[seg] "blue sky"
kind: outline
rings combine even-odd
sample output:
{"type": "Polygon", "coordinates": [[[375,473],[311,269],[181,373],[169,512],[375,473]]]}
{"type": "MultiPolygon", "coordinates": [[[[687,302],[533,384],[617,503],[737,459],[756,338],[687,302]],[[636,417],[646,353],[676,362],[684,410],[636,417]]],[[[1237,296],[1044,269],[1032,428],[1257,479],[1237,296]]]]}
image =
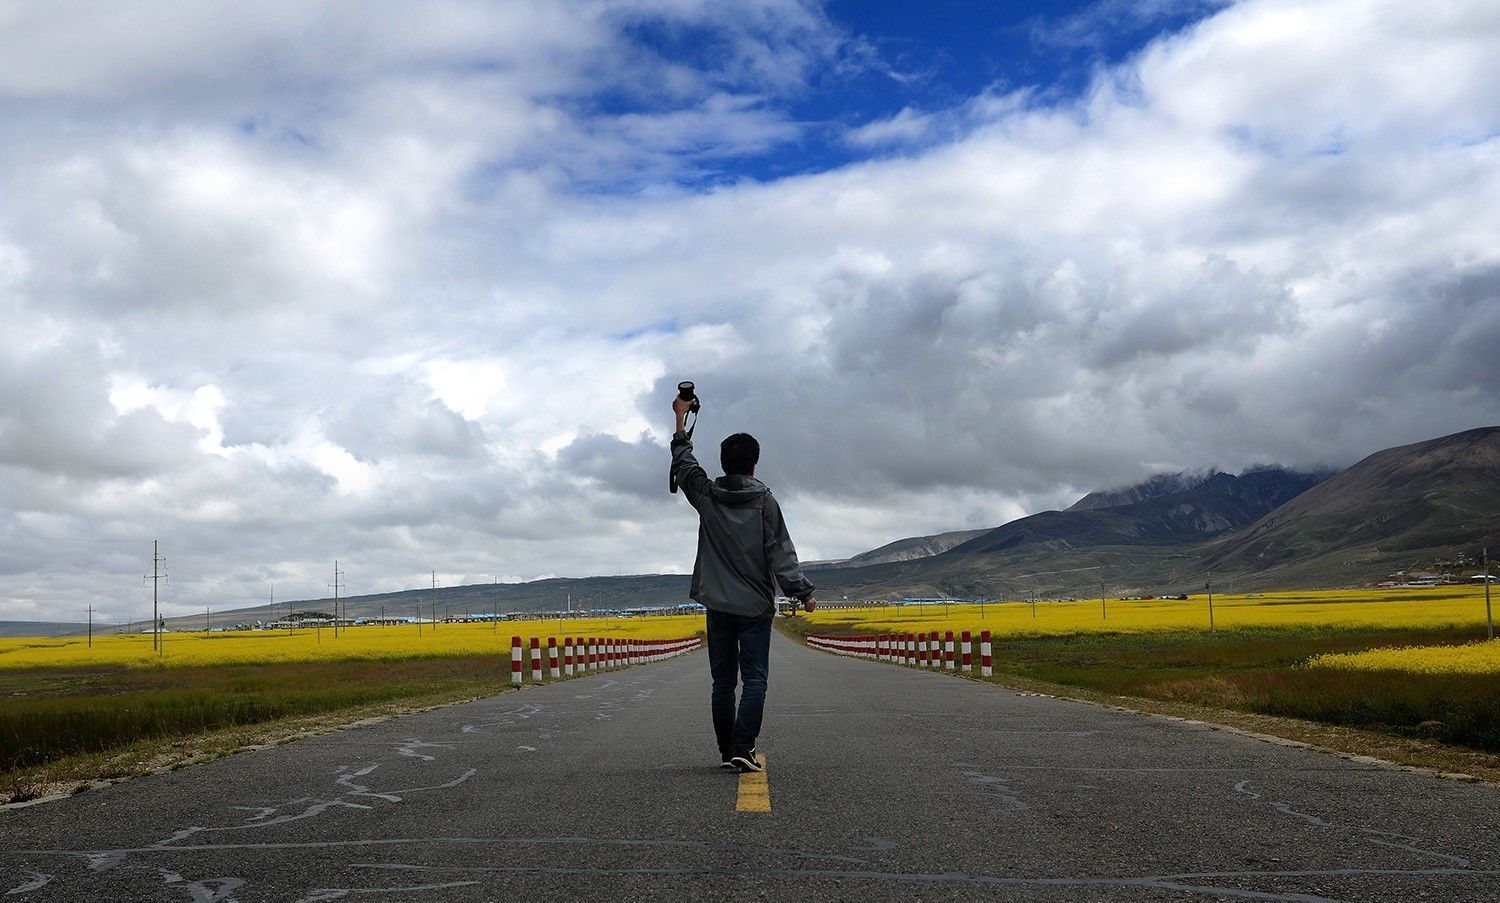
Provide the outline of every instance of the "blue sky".
{"type": "MultiPolygon", "coordinates": [[[[686,183],[704,185],[746,178],[765,180],[832,169],[875,155],[912,151],[910,146],[874,150],[851,145],[845,138],[849,129],[895,116],[908,109],[932,114],[961,107],[980,95],[1031,91],[1036,104],[1066,103],[1088,88],[1098,67],[1116,65],[1161,35],[1175,33],[1224,6],[1212,0],[1106,0],[1102,2],[986,2],[982,0],[930,0],[918,4],[893,0],[834,0],[822,12],[845,41],[834,59],[794,90],[766,101],[802,127],[794,140],[776,145],[770,152],[719,159],[709,172],[692,174],[686,183]]],[[[717,47],[712,29],[686,29],[655,23],[636,28],[633,34],[653,52],[688,65],[700,65],[717,47]]],[[[606,109],[628,109],[631,105],[616,98],[606,109]]]]}

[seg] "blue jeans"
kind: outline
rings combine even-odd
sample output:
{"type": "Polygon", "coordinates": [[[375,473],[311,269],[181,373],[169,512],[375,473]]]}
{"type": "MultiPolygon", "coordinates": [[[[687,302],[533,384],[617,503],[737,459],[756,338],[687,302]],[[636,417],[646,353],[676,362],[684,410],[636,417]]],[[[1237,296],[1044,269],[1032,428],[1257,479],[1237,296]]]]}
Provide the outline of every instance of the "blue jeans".
{"type": "Polygon", "coordinates": [[[744,751],[754,748],[761,727],[767,683],[772,617],[750,617],[709,610],[707,614],[707,650],[712,679],[712,716],[716,738],[721,754],[726,758],[735,751],[744,751]],[[737,709],[735,697],[737,675],[744,683],[737,709]]]}

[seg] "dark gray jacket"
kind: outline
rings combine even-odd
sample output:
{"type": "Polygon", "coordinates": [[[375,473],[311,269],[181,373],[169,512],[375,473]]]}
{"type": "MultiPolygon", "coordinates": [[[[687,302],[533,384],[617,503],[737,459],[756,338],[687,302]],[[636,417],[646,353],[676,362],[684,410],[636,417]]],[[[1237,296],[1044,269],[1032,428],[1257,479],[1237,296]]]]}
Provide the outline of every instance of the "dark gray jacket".
{"type": "Polygon", "coordinates": [[[681,490],[700,515],[698,547],[689,596],[709,609],[747,616],[769,616],[774,613],[774,599],[778,585],[784,595],[805,600],[815,589],[803,574],[778,503],[768,488],[756,479],[736,474],[711,480],[694,456],[690,438],[679,430],[672,439],[672,469],[681,490]]]}

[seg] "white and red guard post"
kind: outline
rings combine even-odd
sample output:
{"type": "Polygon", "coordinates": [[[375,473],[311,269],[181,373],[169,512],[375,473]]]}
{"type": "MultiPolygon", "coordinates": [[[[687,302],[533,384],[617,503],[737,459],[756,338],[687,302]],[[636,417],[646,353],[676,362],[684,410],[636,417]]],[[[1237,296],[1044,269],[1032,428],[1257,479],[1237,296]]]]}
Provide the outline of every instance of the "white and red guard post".
{"type": "Polygon", "coordinates": [[[522,683],[522,652],[521,637],[517,636],[513,636],[511,654],[512,686],[520,686],[522,683]]]}

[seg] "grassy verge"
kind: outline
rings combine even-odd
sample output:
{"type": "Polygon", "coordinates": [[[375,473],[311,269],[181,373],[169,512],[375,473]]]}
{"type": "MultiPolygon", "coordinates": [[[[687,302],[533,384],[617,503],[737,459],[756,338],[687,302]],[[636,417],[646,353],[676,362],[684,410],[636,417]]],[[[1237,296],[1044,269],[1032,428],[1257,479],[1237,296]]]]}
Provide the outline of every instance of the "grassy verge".
{"type": "Polygon", "coordinates": [[[172,767],[239,749],[325,729],[336,724],[498,692],[509,685],[508,661],[502,674],[493,655],[390,662],[344,662],[145,669],[103,668],[0,672],[0,693],[6,700],[0,711],[0,802],[24,800],[45,793],[172,767]]]}
{"type": "MultiPolygon", "coordinates": [[[[1346,750],[1411,762],[1412,756],[1439,743],[1475,751],[1479,756],[1437,756],[1444,761],[1424,763],[1450,771],[1456,759],[1487,772],[1500,752],[1500,675],[1431,675],[1396,671],[1358,672],[1301,668],[1300,664],[1316,653],[1357,651],[1386,646],[1457,644],[1474,640],[1471,629],[1327,629],[1293,628],[1220,631],[1116,634],[1096,633],[1040,637],[998,637],[994,645],[996,681],[1033,689],[1052,690],[1095,701],[1145,700],[1155,705],[1131,707],[1210,720],[1228,721],[1249,729],[1329,746],[1329,735],[1276,721],[1314,722],[1353,730],[1330,745],[1353,743],[1360,748],[1346,750]],[[1260,716],[1253,724],[1224,716],[1229,713],[1260,716]],[[1376,736],[1399,741],[1371,743],[1376,736]]],[[[782,628],[795,635],[834,630],[800,619],[782,619],[782,628]]]]}

